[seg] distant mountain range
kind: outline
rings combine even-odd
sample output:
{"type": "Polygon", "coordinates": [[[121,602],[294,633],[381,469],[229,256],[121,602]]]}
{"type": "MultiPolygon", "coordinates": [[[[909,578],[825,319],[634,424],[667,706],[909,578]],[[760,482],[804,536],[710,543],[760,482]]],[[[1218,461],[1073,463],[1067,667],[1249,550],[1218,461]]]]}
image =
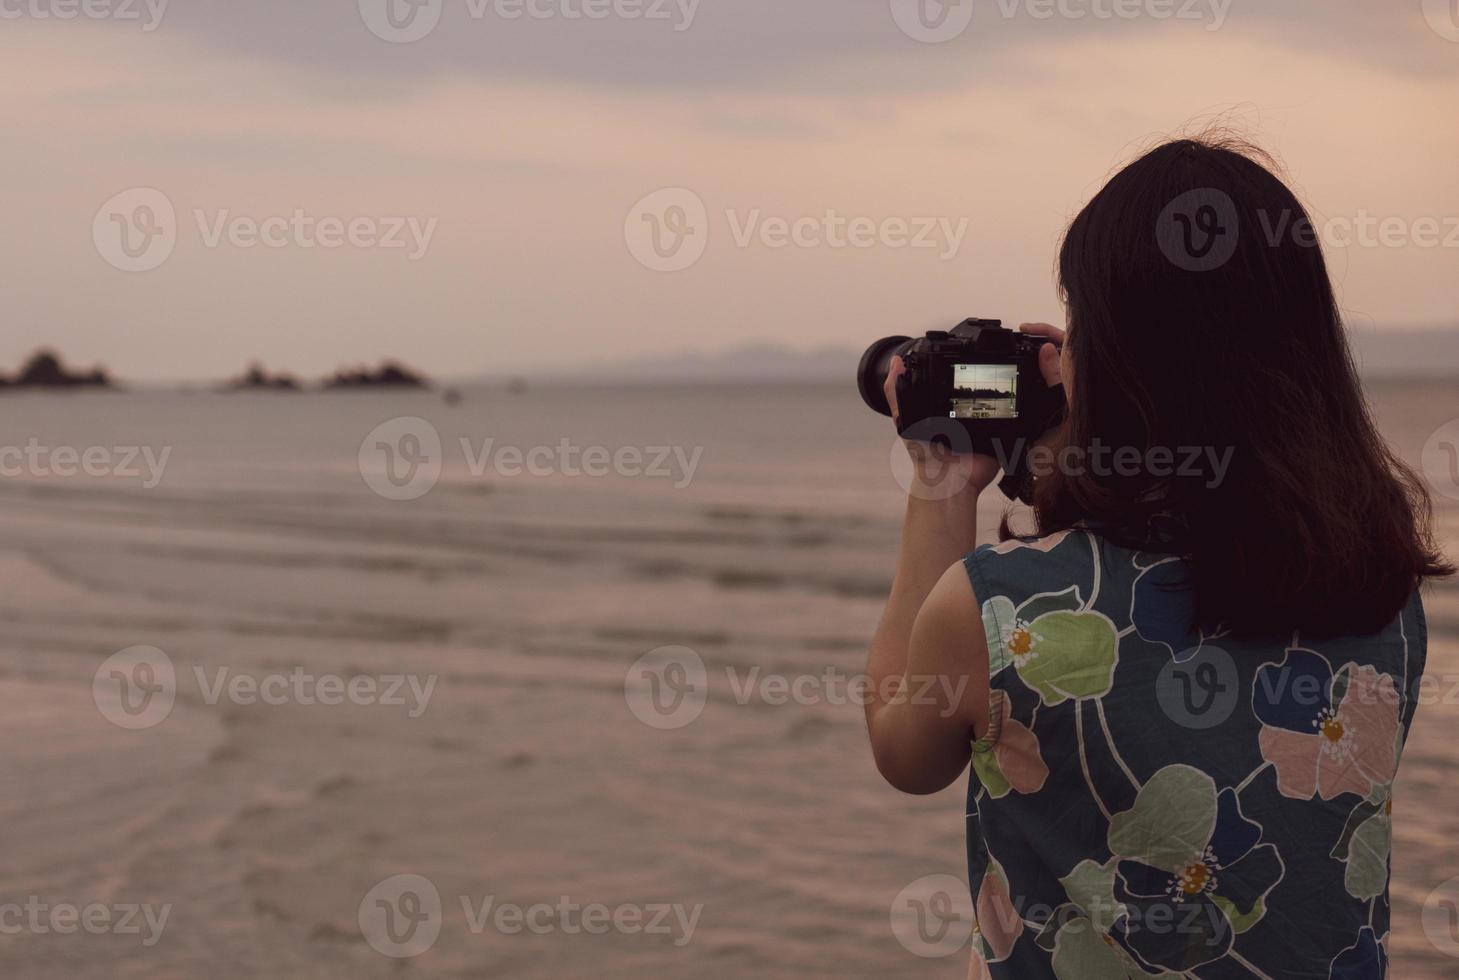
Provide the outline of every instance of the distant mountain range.
{"type": "MultiPolygon", "coordinates": [[[[851,383],[861,355],[860,349],[828,347],[809,350],[796,350],[771,344],[754,344],[716,353],[691,352],[643,358],[586,369],[523,373],[529,380],[624,384],[724,383],[728,384],[851,383]]],[[[1373,378],[1396,377],[1459,377],[1459,328],[1381,330],[1377,328],[1354,327],[1349,329],[1350,341],[1363,376],[1373,378]]]]}
{"type": "Polygon", "coordinates": [[[1415,330],[1381,330],[1377,328],[1349,327],[1350,342],[1361,372],[1366,377],[1459,377],[1459,328],[1415,330]]]}
{"type": "Polygon", "coordinates": [[[692,384],[715,383],[733,384],[764,383],[768,384],[850,382],[854,376],[861,352],[844,348],[825,348],[808,351],[799,351],[770,344],[754,344],[716,353],[689,352],[647,357],[585,369],[567,369],[554,373],[527,373],[529,380],[568,381],[610,384],[692,384]]]}

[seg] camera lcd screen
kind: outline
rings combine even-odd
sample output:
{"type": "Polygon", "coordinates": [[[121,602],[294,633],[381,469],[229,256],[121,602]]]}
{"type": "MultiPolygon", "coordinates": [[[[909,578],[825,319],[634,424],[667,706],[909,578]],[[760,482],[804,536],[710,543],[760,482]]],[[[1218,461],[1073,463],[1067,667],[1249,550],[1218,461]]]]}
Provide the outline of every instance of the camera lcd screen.
{"type": "Polygon", "coordinates": [[[956,419],[1012,420],[1018,418],[1017,395],[1017,364],[955,364],[953,368],[953,385],[949,417],[956,419]]]}

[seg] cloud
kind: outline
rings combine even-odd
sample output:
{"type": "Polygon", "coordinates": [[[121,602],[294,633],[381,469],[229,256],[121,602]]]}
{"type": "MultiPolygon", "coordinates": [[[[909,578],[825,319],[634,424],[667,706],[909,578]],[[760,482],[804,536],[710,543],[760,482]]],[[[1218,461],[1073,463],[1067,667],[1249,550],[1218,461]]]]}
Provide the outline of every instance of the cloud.
{"type": "Polygon", "coordinates": [[[1276,42],[1306,54],[1326,54],[1397,73],[1459,74],[1456,46],[1431,29],[1417,0],[1396,4],[1357,0],[1055,0],[949,0],[977,4],[969,28],[945,44],[921,44],[902,33],[892,15],[892,4],[942,0],[340,0],[301,3],[294,0],[198,3],[176,1],[168,7],[162,31],[185,34],[223,51],[349,77],[372,93],[384,86],[452,75],[647,89],[770,91],[855,97],[870,87],[888,93],[956,88],[1006,69],[1006,54],[1031,47],[1094,40],[1114,43],[1152,37],[1182,42],[1238,36],[1276,42]],[[435,29],[414,43],[392,44],[371,32],[361,8],[392,3],[409,13],[412,3],[439,6],[435,29]],[[636,17],[612,16],[618,8],[638,12],[636,17]],[[602,20],[587,16],[588,10],[608,12],[602,20]]]}

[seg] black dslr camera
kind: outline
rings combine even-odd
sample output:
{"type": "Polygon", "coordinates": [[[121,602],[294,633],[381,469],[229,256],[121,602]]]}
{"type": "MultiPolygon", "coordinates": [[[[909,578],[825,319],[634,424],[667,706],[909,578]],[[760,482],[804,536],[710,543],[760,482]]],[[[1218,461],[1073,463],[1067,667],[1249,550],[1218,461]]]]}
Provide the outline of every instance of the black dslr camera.
{"type": "Polygon", "coordinates": [[[883,389],[894,356],[901,356],[907,371],[897,379],[898,431],[904,438],[945,446],[958,453],[977,453],[997,457],[1006,475],[999,488],[1012,498],[1028,501],[1032,490],[1026,455],[1040,435],[1061,423],[1066,399],[1062,387],[1048,387],[1039,369],[1038,352],[1048,339],[1002,328],[1001,321],[969,318],[948,331],[931,331],[918,340],[896,335],[877,341],[863,354],[858,371],[858,389],[867,406],[884,415],[892,414],[883,389]]]}

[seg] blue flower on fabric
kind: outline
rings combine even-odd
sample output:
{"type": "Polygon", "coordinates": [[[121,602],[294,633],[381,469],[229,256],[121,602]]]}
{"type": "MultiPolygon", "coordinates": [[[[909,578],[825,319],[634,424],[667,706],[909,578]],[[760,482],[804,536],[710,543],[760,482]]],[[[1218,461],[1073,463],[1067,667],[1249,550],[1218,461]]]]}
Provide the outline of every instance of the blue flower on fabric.
{"type": "Polygon", "coordinates": [[[1363,927],[1355,944],[1341,952],[1332,962],[1330,967],[1329,980],[1366,980],[1387,975],[1388,959],[1383,942],[1371,927],[1363,927]]]}
{"type": "Polygon", "coordinates": [[[1331,712],[1334,672],[1328,660],[1320,654],[1307,649],[1293,648],[1288,650],[1282,664],[1266,663],[1258,670],[1253,689],[1253,709],[1263,725],[1308,735],[1312,734],[1314,721],[1331,712]]]}
{"type": "Polygon", "coordinates": [[[1160,561],[1144,569],[1134,583],[1131,602],[1131,621],[1141,639],[1167,647],[1167,652],[1179,659],[1196,651],[1204,637],[1195,629],[1192,585],[1183,560],[1173,558],[1160,561]]]}
{"type": "Polygon", "coordinates": [[[1249,929],[1265,915],[1265,896],[1284,878],[1285,868],[1274,845],[1262,843],[1263,827],[1244,816],[1234,789],[1217,791],[1212,777],[1189,766],[1175,765],[1158,771],[1140,791],[1132,808],[1111,818],[1108,845],[1117,858],[1114,898],[1128,908],[1129,916],[1116,925],[1114,936],[1148,968],[1184,972],[1227,955],[1235,936],[1249,929]]]}

